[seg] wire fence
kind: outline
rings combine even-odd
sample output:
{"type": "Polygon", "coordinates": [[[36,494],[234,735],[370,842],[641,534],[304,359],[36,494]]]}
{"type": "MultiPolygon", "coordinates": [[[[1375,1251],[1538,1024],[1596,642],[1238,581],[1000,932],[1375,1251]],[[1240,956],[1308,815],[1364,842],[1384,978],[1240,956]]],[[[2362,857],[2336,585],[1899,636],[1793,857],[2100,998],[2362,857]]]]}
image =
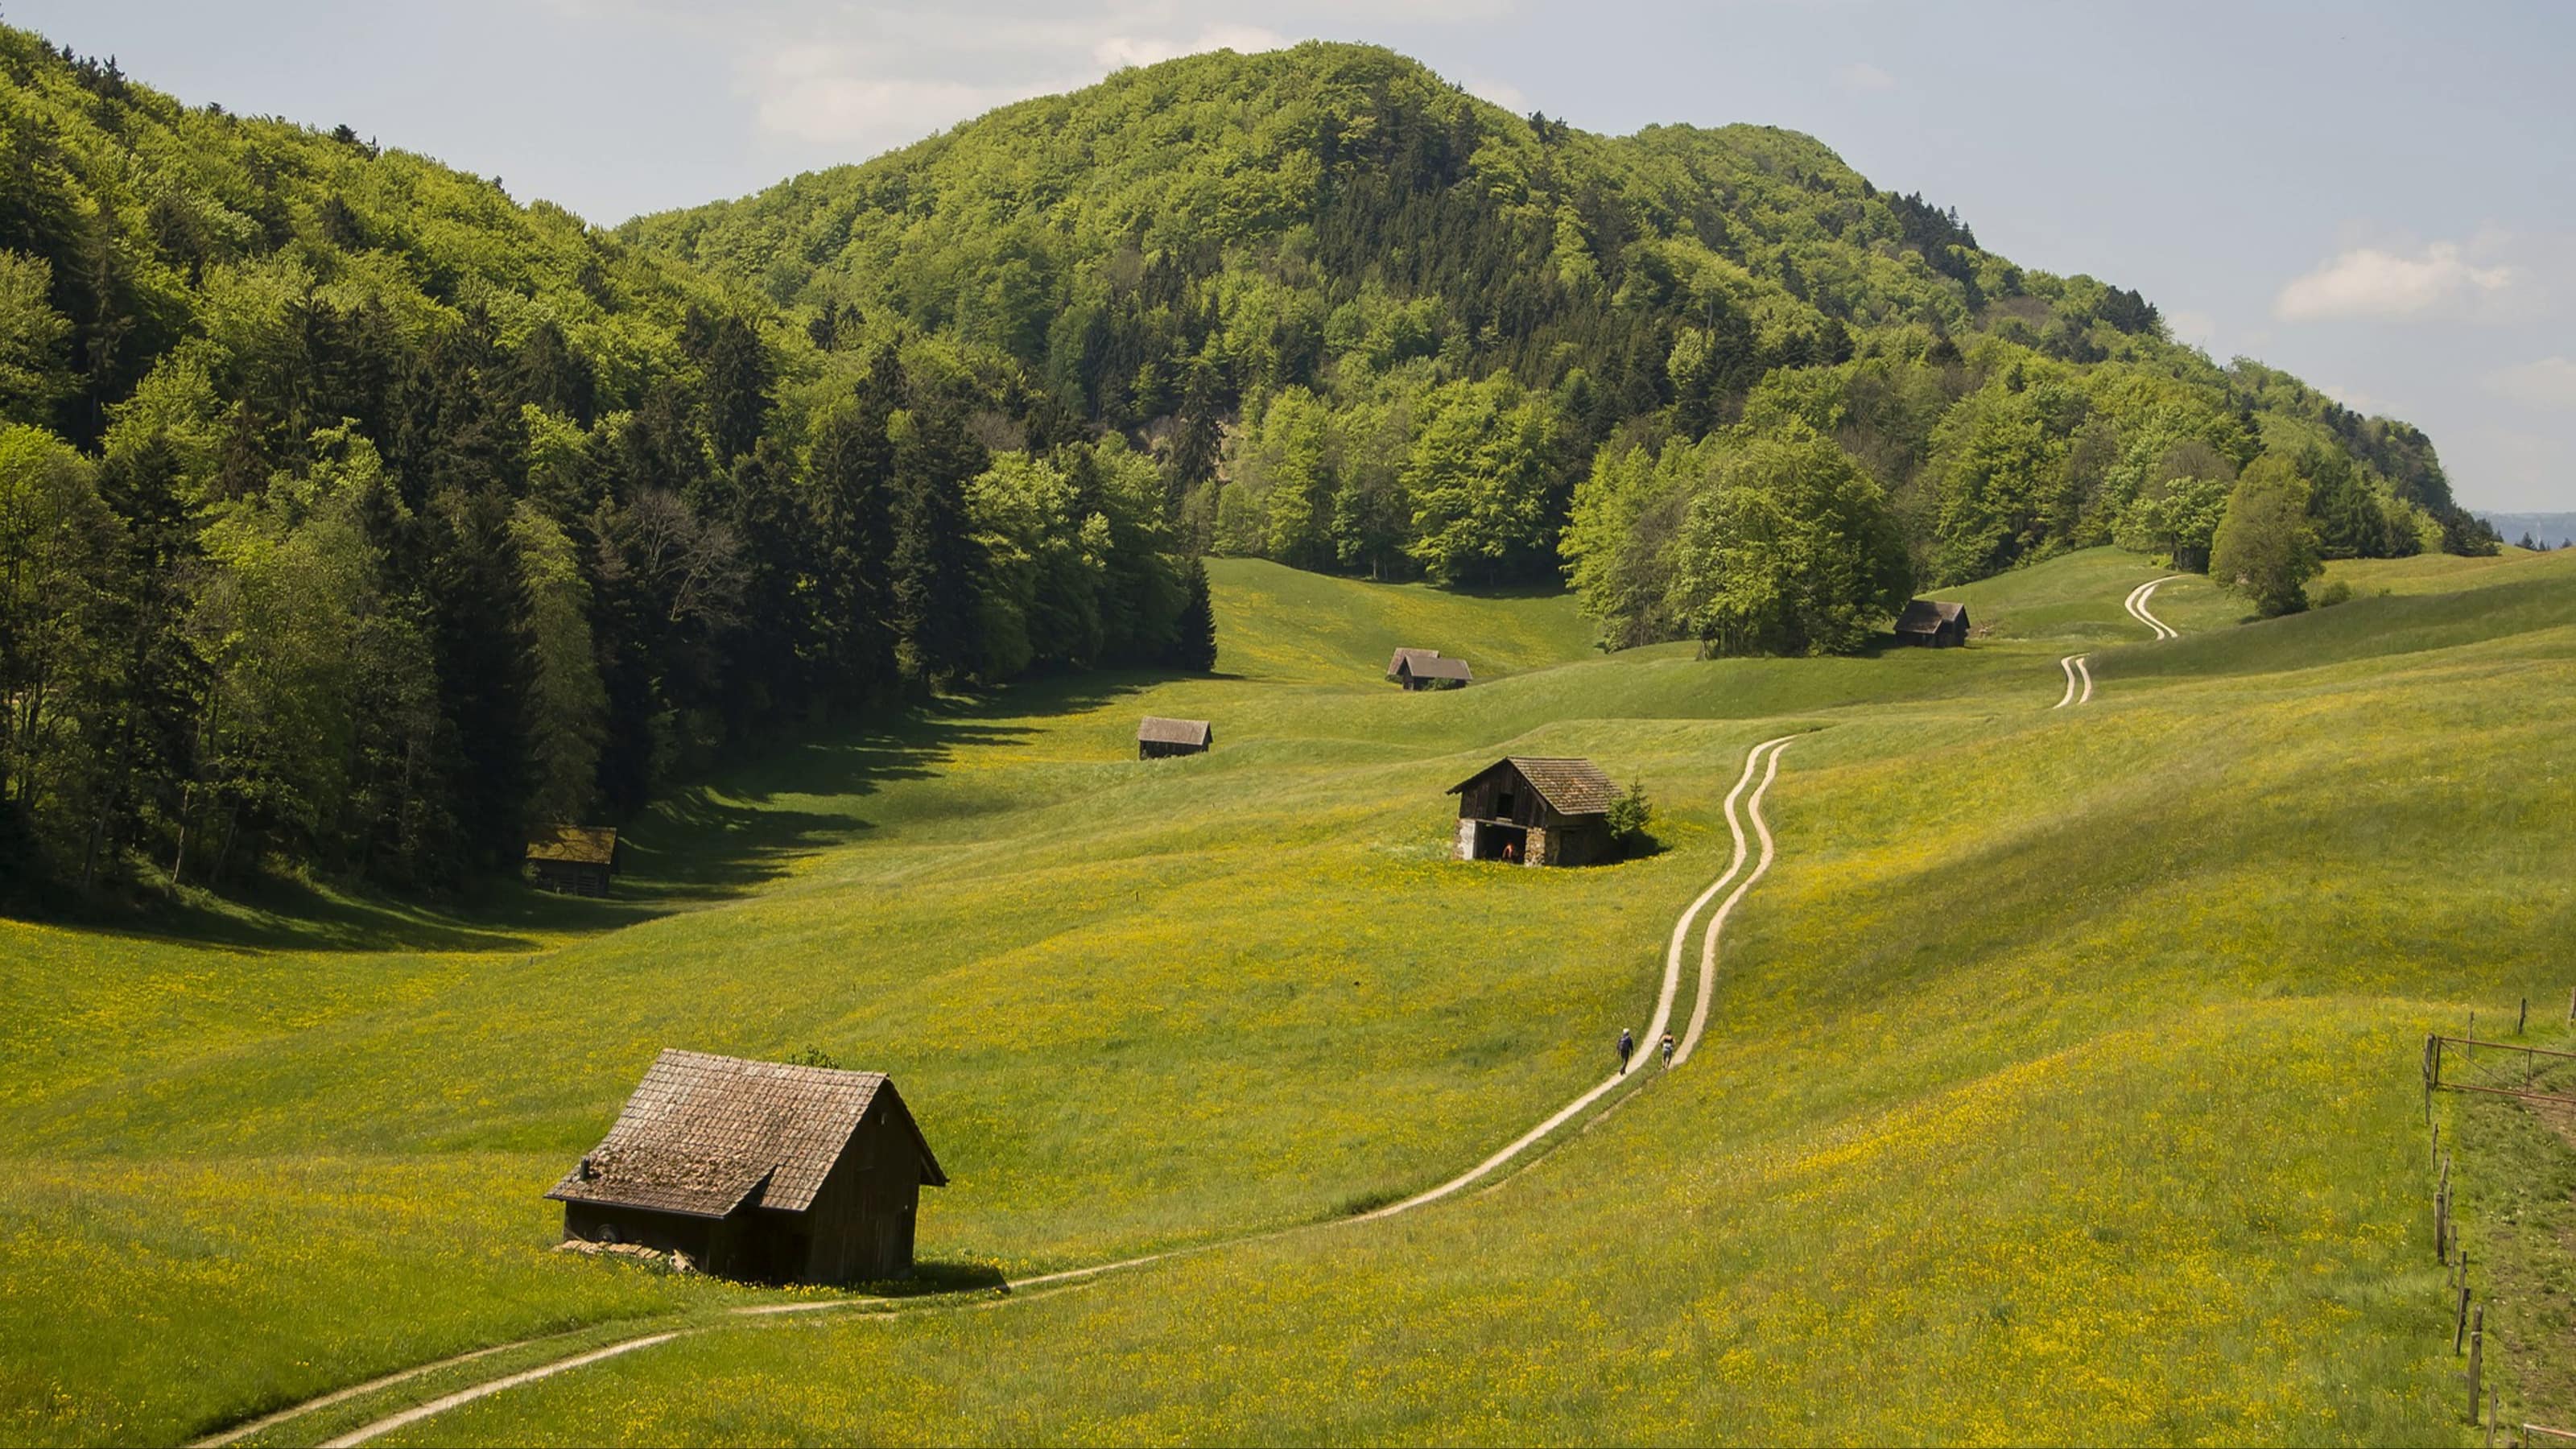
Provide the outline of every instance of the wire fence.
{"type": "MultiPolygon", "coordinates": [[[[2474,1300],[2469,1252],[2460,1240],[2453,1193],[2453,1153],[2444,1149],[2433,1109],[2436,1092],[2452,1092],[2512,1098],[2535,1107],[2549,1106],[2576,1113],[2576,1092],[2559,1087],[2552,1074],[2564,1063],[2576,1062],[2576,1052],[2525,1043],[2478,1038],[2474,1012],[2464,1035],[2427,1034],[2423,1054],[2424,1105],[2429,1133],[2428,1167],[2433,1176],[2432,1229],[2437,1260],[2446,1268],[2447,1295],[2454,1319],[2454,1355],[2465,1360],[2461,1374],[2465,1424],[2484,1428],[2487,1445],[2494,1445],[2503,1420],[2500,1386],[2486,1374],[2485,1349],[2488,1304],[2474,1300]]],[[[2514,1444],[2576,1442],[2576,1431],[2523,1421],[2515,1426],[2514,1444]]],[[[2530,1001],[2524,997],[2518,1007],[2513,1035],[2521,1036],[2529,1029],[2530,1001]]],[[[2576,990],[2571,990],[2567,1021],[2576,1029],[2576,990]]]]}

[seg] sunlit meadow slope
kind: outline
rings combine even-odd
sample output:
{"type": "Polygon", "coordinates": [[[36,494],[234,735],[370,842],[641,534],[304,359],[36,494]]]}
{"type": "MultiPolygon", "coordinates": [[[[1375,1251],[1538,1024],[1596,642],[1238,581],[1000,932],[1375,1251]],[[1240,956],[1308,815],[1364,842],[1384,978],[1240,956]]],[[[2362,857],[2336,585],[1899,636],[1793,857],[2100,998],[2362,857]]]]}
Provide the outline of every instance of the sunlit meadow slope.
{"type": "Polygon", "coordinates": [[[316,898],[181,917],[160,935],[0,922],[0,975],[16,1008],[0,1035],[8,1172],[0,1177],[0,1305],[20,1327],[0,1341],[0,1438],[167,1439],[402,1366],[528,1334],[759,1296],[746,1291],[549,1256],[556,1210],[536,1196],[602,1128],[645,1060],[666,1043],[776,1056],[807,1044],[899,1074],[957,1180],[930,1205],[924,1251],[943,1265],[1053,1266],[1326,1215],[1453,1168],[1591,1073],[1601,1032],[1645,986],[1665,905],[1705,863],[1677,855],[1579,879],[1445,869],[1446,786],[1514,736],[1600,750],[1541,667],[1588,654],[1588,634],[1562,598],[1481,599],[1341,582],[1250,563],[1219,567],[1227,653],[1216,679],[1038,686],[936,710],[888,735],[820,741],[667,806],[633,832],[624,900],[605,907],[516,895],[445,916],[316,898]],[[1469,694],[1402,697],[1378,676],[1396,641],[1464,653],[1495,682],[1469,694]],[[1132,759],[1134,718],[1147,709],[1216,719],[1218,755],[1148,767],[1132,759]],[[1432,923],[1462,914],[1494,933],[1473,973],[1432,923]]]}
{"type": "MultiPolygon", "coordinates": [[[[1731,938],[1708,1044],[1690,1064],[1498,1189],[1384,1224],[1337,1226],[1210,1253],[992,1310],[713,1333],[489,1399],[412,1430],[412,1442],[647,1441],[1752,1440],[2452,1441],[2449,1318],[2421,1219],[2423,1142],[2414,1055],[2428,1023],[2568,987],[2562,944],[2576,928],[2565,823],[2576,809],[2576,559],[2475,569],[2477,589],[2364,597],[2313,615],[2247,626],[2199,579],[2165,586],[2157,611],[2187,631],[2178,642],[2115,645],[2136,563],[2096,553],[1974,590],[1996,633],[1940,676],[1966,688],[1720,727],[1663,713],[1662,660],[1596,666],[1586,742],[1650,756],[1649,781],[1691,801],[1675,851],[1710,873],[1704,795],[1684,782],[1727,777],[1735,740],[1805,726],[1771,801],[1784,855],[1731,938]],[[2093,646],[2095,703],[2058,711],[2055,654],[2093,646]]],[[[1764,667],[1720,665],[1699,675],[1713,691],[1763,698],[1764,667]]]]}
{"type": "MultiPolygon", "coordinates": [[[[628,899],[608,909],[517,897],[446,918],[344,907],[218,917],[166,938],[8,924],[0,1188],[0,1438],[168,1440],[413,1363],[533,1334],[773,1296],[549,1254],[556,1216],[538,1197],[663,1044],[774,1056],[807,1044],[897,1074],[957,1182],[926,1203],[922,1247],[935,1271],[1044,1269],[1305,1223],[1323,1226],[992,1311],[714,1335],[508,1393],[412,1430],[417,1440],[944,1438],[2416,1437],[2428,1432],[2434,1290],[2418,1278],[2405,1039],[2429,1011],[2554,979],[2542,943],[2567,934],[2562,778],[2501,775],[2498,760],[2566,758],[2572,568],[2545,558],[2477,572],[2475,597],[2432,588],[2250,628],[2202,579],[2166,584],[2156,606],[2186,637],[2151,647],[2118,600],[2153,570],[2102,550],[1961,590],[1987,632],[1969,651],[1707,663],[1674,646],[1603,658],[1560,598],[1475,599],[1227,563],[1215,569],[1227,648],[1216,677],[1024,688],[871,738],[821,741],[668,807],[638,830],[628,899]],[[1598,1075],[1618,1027],[1641,1024],[1671,917],[1726,861],[1718,804],[1751,741],[1802,729],[1771,802],[1785,854],[1737,924],[1703,1054],[1500,1190],[1378,1226],[1333,1220],[1469,1164],[1598,1075]],[[1446,862],[1447,784],[1501,751],[1587,754],[1656,795],[1663,853],[1611,869],[1532,873],[1446,862]],[[1466,654],[1488,683],[1405,697],[1377,678],[1395,642],[1466,654]],[[1215,754],[1142,767],[1130,743],[1140,712],[1213,719],[1215,754]],[[2085,650],[2102,685],[2094,705],[2059,712],[2057,656],[2085,650]]],[[[277,1442],[311,1441],[453,1374],[284,1427],[277,1442]]]]}

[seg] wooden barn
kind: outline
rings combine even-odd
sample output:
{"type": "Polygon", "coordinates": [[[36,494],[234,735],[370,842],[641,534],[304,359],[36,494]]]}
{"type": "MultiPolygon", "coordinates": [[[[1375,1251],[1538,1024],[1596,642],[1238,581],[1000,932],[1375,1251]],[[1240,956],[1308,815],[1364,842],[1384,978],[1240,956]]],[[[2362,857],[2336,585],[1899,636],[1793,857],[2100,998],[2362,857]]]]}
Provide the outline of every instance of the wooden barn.
{"type": "Polygon", "coordinates": [[[1387,677],[1409,691],[1429,689],[1462,687],[1473,682],[1472,671],[1465,660],[1442,656],[1437,650],[1398,648],[1387,665],[1387,677]]]}
{"type": "Polygon", "coordinates": [[[1207,722],[1148,716],[1141,721],[1137,735],[1138,759],[1145,760],[1208,752],[1212,745],[1212,726],[1207,722]]]}
{"type": "Polygon", "coordinates": [[[1967,610],[1964,604],[1915,598],[1908,603],[1896,622],[1895,633],[1900,643],[1928,647],[1959,647],[1966,642],[1970,626],[1967,610]]]}
{"type": "Polygon", "coordinates": [[[948,1181],[891,1081],[884,1074],[782,1064],[667,1049],[656,1059],[607,1136],[545,1196],[565,1203],[565,1239],[684,1252],[705,1272],[754,1281],[837,1284],[903,1277],[912,1270],[919,1189],[948,1181]]]}
{"type": "Polygon", "coordinates": [[[614,828],[561,825],[546,829],[528,842],[526,862],[535,883],[546,890],[594,897],[607,897],[615,866],[618,834],[614,828]]]}
{"type": "Polygon", "coordinates": [[[1611,779],[1588,759],[1507,757],[1452,787],[1449,793],[1460,796],[1455,855],[1459,860],[1500,860],[1530,865],[1573,866],[1608,859],[1613,850],[1606,814],[1617,793],[1611,779]]]}

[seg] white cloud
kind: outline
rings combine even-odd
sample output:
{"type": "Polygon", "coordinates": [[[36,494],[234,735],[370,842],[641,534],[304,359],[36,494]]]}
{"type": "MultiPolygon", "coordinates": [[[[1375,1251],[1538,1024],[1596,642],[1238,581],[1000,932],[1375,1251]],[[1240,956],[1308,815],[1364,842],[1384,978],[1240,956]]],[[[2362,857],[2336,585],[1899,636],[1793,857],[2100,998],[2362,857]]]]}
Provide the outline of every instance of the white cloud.
{"type": "Polygon", "coordinates": [[[1469,77],[1461,83],[1468,92],[1514,113],[1527,114],[1532,108],[1525,94],[1508,83],[1486,77],[1469,77]]]}
{"type": "Polygon", "coordinates": [[[761,131],[775,138],[841,152],[849,159],[936,133],[999,105],[1088,85],[1107,72],[1220,49],[1251,53],[1292,43],[1277,31],[1255,25],[1211,24],[1189,31],[1158,33],[1127,15],[1114,31],[1078,20],[981,18],[888,9],[869,13],[865,39],[773,39],[743,55],[737,70],[761,131]]]}
{"type": "Polygon", "coordinates": [[[2576,410],[2576,362],[2561,356],[2553,356],[2491,372],[2484,381],[2490,390],[2509,399],[2537,408],[2576,410]]]}
{"type": "Polygon", "coordinates": [[[2162,313],[2175,340],[2206,350],[2211,347],[2219,333],[2215,318],[2209,313],[2187,309],[2175,309],[2162,313]]]}
{"type": "Polygon", "coordinates": [[[857,142],[876,146],[925,136],[990,108],[1056,88],[1042,81],[1018,86],[973,84],[951,80],[859,74],[852,53],[838,46],[801,44],[777,48],[755,64],[756,115],[763,130],[809,142],[857,142]]]}
{"type": "Polygon", "coordinates": [[[2329,383],[2319,382],[2316,389],[2352,411],[2367,415],[2387,416],[2396,411],[2395,406],[2386,400],[2360,390],[2329,383]]]}
{"type": "Polygon", "coordinates": [[[2457,243],[2435,242],[2414,258],[2368,246],[2346,251],[2286,285],[2275,300],[2273,314],[2284,321],[2309,321],[2339,318],[2416,316],[2459,308],[2481,296],[2502,291],[2515,281],[2515,270],[2507,266],[2480,267],[2470,263],[2457,243]]]}
{"type": "Polygon", "coordinates": [[[1864,61],[1855,61],[1836,67],[1832,73],[1832,79],[1837,86],[1847,91],[1862,93],[1888,92],[1896,89],[1898,82],[1892,74],[1875,64],[1864,61]]]}
{"type": "Polygon", "coordinates": [[[1261,26],[1213,25],[1202,30],[1194,41],[1181,41],[1169,37],[1117,35],[1095,43],[1090,54],[1097,64],[1114,70],[1126,66],[1146,66],[1182,56],[1226,49],[1248,54],[1282,48],[1290,43],[1283,35],[1261,26]]]}

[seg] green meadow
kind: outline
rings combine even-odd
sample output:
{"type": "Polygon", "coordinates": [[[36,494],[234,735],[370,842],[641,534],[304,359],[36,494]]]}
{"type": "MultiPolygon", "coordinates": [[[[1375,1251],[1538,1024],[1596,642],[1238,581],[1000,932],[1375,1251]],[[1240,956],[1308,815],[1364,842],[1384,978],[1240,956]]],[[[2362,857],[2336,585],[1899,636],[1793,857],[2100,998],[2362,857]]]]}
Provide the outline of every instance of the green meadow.
{"type": "MultiPolygon", "coordinates": [[[[1602,655],[1565,598],[1361,584],[1245,561],[1214,564],[1223,646],[1216,675],[1040,681],[927,710],[895,731],[808,741],[663,805],[631,831],[632,870],[606,905],[515,893],[442,912],[314,893],[177,915],[149,931],[0,922],[0,1316],[0,1440],[81,1443],[180,1440],[407,1367],[548,1334],[567,1352],[660,1324],[705,1331],[463,1406],[378,1442],[1835,1441],[2461,1442],[2443,1270],[2431,1260],[2418,1054],[2423,1032],[2576,982],[2568,822],[2576,811],[2576,555],[2336,564],[2351,602],[2261,624],[2196,576],[2164,584],[2150,606],[2183,637],[2155,645],[2120,600],[2157,569],[2099,549],[1957,589],[1981,631],[1970,648],[1842,659],[1697,661],[1685,645],[1602,655]],[[661,1046],[776,1057],[806,1046],[896,1076],[954,1181],[925,1200],[920,1240],[931,1284],[974,1284],[1184,1247],[1197,1251],[1064,1288],[747,1320],[724,1310],[806,1297],[551,1253],[559,1211],[539,1196],[598,1134],[661,1046]],[[1792,733],[1767,810],[1780,858],[1731,923],[1702,1048],[1490,1188],[1382,1222],[1340,1220],[1456,1174],[1600,1078],[1619,1028],[1644,1025],[1674,916],[1728,861],[1722,803],[1752,742],[1792,733]],[[1449,862],[1450,785],[1500,753],[1587,755],[1654,796],[1660,851],[1613,867],[1551,873],[1449,862]],[[1405,696],[1378,677],[1398,643],[1467,656],[1474,689],[1405,696]],[[1139,765],[1131,735],[1143,712],[1213,720],[1212,755],[1139,765]],[[2057,710],[2067,653],[2090,655],[2094,702],[2057,710]]],[[[538,1346],[432,1374],[275,1427],[263,1442],[311,1442],[461,1384],[559,1355],[538,1346]]]]}

